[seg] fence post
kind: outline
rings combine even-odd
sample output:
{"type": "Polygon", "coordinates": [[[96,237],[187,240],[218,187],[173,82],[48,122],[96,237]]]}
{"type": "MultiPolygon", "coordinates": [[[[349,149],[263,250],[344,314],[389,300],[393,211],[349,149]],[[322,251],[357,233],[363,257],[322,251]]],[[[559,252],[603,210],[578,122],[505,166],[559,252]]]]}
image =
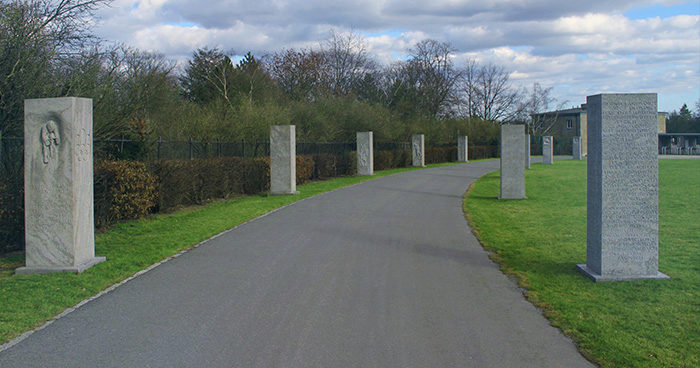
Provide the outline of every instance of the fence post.
{"type": "Polygon", "coordinates": [[[118,152],[123,153],[124,149],[124,146],[125,138],[123,134],[121,137],[120,151],[118,152]]]}
{"type": "Polygon", "coordinates": [[[161,156],[161,152],[162,138],[163,137],[159,136],[157,148],[157,159],[160,160],[161,156]]]}
{"type": "Polygon", "coordinates": [[[189,159],[193,159],[193,141],[191,136],[189,139],[189,159]]]}

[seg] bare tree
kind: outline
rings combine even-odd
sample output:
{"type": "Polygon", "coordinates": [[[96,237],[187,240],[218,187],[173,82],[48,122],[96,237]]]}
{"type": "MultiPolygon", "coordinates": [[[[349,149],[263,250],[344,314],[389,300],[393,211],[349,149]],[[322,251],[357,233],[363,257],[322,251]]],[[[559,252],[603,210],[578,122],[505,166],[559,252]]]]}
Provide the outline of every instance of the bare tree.
{"type": "Polygon", "coordinates": [[[92,23],[87,21],[97,8],[109,4],[109,0],[14,0],[16,1],[0,1],[0,131],[13,134],[19,133],[21,126],[23,99],[28,98],[55,95],[59,93],[51,75],[51,71],[61,59],[81,50],[89,43],[95,41],[95,37],[88,30],[92,23]]]}
{"type": "Polygon", "coordinates": [[[207,103],[216,99],[222,99],[229,105],[231,104],[234,67],[230,58],[227,54],[217,48],[209,49],[205,47],[194,52],[186,67],[183,75],[179,78],[184,92],[185,97],[194,102],[201,103],[207,103]]]}
{"type": "Polygon", "coordinates": [[[564,101],[554,107],[554,111],[549,111],[557,100],[551,94],[553,87],[544,88],[536,81],[533,85],[527,98],[520,109],[521,115],[520,120],[525,121],[529,134],[541,135],[549,131],[556,121],[559,115],[558,111],[569,101],[564,101]]]}
{"type": "Polygon", "coordinates": [[[310,50],[303,50],[297,51],[292,49],[273,54],[270,64],[270,73],[282,90],[292,98],[298,100],[308,99],[313,100],[325,93],[328,87],[328,83],[330,72],[323,53],[310,50]]]}
{"type": "Polygon", "coordinates": [[[509,79],[509,73],[502,67],[490,63],[486,65],[479,65],[471,59],[462,71],[462,92],[467,116],[479,118],[483,120],[502,123],[513,121],[520,115],[520,101],[522,94],[520,90],[513,86],[509,79]]]}
{"type": "Polygon", "coordinates": [[[411,109],[422,114],[435,117],[449,115],[456,95],[456,87],[460,72],[453,67],[452,56],[454,50],[449,44],[428,39],[418,43],[410,51],[410,58],[404,62],[398,62],[388,69],[386,74],[387,92],[390,103],[400,109],[411,109]]]}
{"type": "Polygon", "coordinates": [[[374,62],[368,56],[365,42],[359,34],[353,32],[347,33],[338,33],[332,30],[330,38],[322,43],[322,52],[324,56],[324,60],[327,64],[329,75],[329,88],[335,95],[345,95],[355,91],[364,79],[366,74],[375,68],[374,62]]]}

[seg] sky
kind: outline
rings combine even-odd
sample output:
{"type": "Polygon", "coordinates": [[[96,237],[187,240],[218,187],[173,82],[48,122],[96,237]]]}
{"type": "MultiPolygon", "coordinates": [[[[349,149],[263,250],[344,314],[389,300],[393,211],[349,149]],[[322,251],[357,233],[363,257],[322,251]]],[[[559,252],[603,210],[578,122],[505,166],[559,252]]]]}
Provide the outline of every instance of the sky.
{"type": "Polygon", "coordinates": [[[481,63],[492,63],[506,67],[515,86],[530,87],[536,82],[552,89],[557,106],[570,107],[585,103],[586,96],[601,93],[659,93],[659,111],[677,111],[685,102],[693,111],[700,98],[700,1],[648,0],[597,0],[577,1],[547,0],[357,0],[332,1],[312,0],[138,0],[113,0],[110,7],[101,9],[97,14],[96,33],[104,39],[155,52],[182,63],[199,47],[215,47],[241,55],[250,52],[261,55],[290,48],[319,48],[332,32],[355,32],[363,37],[369,52],[380,62],[386,64],[406,58],[409,49],[417,42],[428,38],[450,43],[455,49],[454,64],[460,68],[469,58],[481,63]]]}

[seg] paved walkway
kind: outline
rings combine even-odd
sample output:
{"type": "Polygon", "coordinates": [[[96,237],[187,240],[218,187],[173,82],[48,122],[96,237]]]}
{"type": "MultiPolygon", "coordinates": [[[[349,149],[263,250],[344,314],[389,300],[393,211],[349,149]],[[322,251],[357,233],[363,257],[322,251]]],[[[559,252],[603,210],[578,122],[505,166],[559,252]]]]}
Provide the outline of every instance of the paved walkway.
{"type": "Polygon", "coordinates": [[[410,172],[378,179],[311,198],[242,226],[135,279],[84,306],[0,354],[0,367],[491,367],[592,367],[576,350],[573,344],[546,321],[541,312],[525,301],[519,289],[500,272],[468,230],[461,208],[461,198],[471,181],[499,167],[497,160],[410,172]]]}

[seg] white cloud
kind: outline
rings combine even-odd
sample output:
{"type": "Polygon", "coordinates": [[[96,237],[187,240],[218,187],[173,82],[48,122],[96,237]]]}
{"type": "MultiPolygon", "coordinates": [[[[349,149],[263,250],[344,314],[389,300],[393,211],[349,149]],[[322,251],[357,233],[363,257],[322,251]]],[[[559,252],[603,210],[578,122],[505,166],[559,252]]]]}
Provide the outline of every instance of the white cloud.
{"type": "Polygon", "coordinates": [[[658,89],[660,93],[688,96],[689,105],[700,95],[700,15],[683,15],[632,20],[622,15],[625,10],[657,4],[675,4],[679,1],[636,0],[569,2],[554,0],[496,0],[489,2],[478,0],[353,0],[338,2],[319,0],[224,0],[204,3],[190,0],[115,0],[110,7],[100,11],[101,22],[96,31],[105,39],[124,43],[146,50],[157,51],[179,60],[187,58],[196,48],[207,46],[235,51],[239,54],[272,52],[291,47],[317,47],[329,34],[329,30],[344,31],[355,30],[370,34],[365,38],[369,51],[381,62],[388,63],[407,55],[407,51],[415,42],[428,38],[449,42],[459,50],[456,63],[463,62],[466,57],[503,65],[513,72],[512,79],[524,85],[535,81],[553,86],[563,98],[585,99],[585,94],[616,89],[630,91],[658,89]]]}

